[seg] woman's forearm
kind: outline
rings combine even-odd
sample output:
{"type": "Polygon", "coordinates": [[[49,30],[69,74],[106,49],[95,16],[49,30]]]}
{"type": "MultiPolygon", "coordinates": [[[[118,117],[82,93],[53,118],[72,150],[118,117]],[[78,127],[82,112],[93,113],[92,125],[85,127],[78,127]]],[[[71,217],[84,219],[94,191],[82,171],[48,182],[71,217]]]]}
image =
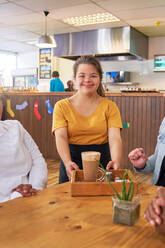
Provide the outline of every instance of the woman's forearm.
{"type": "Polygon", "coordinates": [[[70,152],[69,145],[65,137],[61,136],[57,137],[56,138],[56,142],[57,150],[65,166],[66,166],[69,161],[71,161],[71,157],[70,152]]]}
{"type": "Polygon", "coordinates": [[[56,143],[57,149],[60,156],[66,168],[66,172],[69,179],[70,181],[72,176],[72,171],[79,168],[78,167],[77,164],[72,161],[71,158],[69,146],[68,139],[67,128],[65,127],[61,128],[60,128],[55,131],[56,143]]]}
{"type": "Polygon", "coordinates": [[[121,138],[114,138],[116,139],[111,139],[110,142],[110,149],[111,157],[112,161],[113,161],[118,164],[120,165],[121,164],[122,154],[122,143],[121,138]]]}
{"type": "Polygon", "coordinates": [[[121,161],[122,157],[122,142],[120,133],[120,129],[118,128],[112,127],[110,128],[109,129],[108,135],[110,150],[111,158],[112,160],[115,164],[114,168],[120,168],[121,161]]]}

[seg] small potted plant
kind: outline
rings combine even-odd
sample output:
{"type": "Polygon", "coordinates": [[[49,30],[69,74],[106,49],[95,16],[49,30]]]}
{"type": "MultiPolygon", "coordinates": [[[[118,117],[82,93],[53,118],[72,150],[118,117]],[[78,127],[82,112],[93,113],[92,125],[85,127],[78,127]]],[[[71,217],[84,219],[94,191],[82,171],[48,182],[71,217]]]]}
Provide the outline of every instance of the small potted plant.
{"type": "Polygon", "coordinates": [[[122,189],[121,194],[118,192],[117,191],[110,181],[106,174],[106,171],[100,162],[99,163],[99,164],[102,168],[103,169],[105,174],[106,180],[115,193],[115,196],[112,197],[113,211],[113,222],[127,225],[131,226],[135,224],[135,222],[139,219],[140,213],[140,195],[134,195],[134,183],[128,170],[124,173],[122,181],[122,189]],[[125,181],[127,179],[129,179],[130,183],[130,185],[128,191],[128,193],[126,188],[125,181]]]}

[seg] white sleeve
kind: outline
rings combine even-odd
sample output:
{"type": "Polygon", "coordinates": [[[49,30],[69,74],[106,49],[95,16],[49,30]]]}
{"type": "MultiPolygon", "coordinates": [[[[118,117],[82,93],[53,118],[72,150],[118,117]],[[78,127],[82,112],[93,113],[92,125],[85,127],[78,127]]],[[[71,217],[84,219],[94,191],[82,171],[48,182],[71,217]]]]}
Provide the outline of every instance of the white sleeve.
{"type": "Polygon", "coordinates": [[[47,165],[38,147],[28,132],[24,129],[22,125],[21,125],[23,133],[23,141],[27,149],[31,155],[32,161],[32,167],[29,173],[29,184],[31,184],[33,188],[40,190],[44,188],[46,188],[47,180],[47,165]]]}
{"type": "Polygon", "coordinates": [[[19,198],[22,197],[22,194],[18,193],[20,192],[15,191],[13,192],[12,192],[6,196],[4,197],[5,196],[0,197],[0,201],[1,203],[4,202],[15,199],[15,198],[19,198]]]}
{"type": "Polygon", "coordinates": [[[18,198],[22,197],[22,194],[18,193],[20,192],[15,191],[11,193],[10,196],[10,200],[17,198],[18,198]]]}

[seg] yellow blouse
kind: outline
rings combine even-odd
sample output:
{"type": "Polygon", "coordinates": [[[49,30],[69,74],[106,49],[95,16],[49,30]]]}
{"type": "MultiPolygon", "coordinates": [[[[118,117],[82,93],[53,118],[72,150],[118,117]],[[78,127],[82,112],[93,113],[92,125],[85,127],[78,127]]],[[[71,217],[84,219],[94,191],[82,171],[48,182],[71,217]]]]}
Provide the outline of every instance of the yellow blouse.
{"type": "Polygon", "coordinates": [[[115,127],[122,128],[122,124],[119,110],[115,103],[108,99],[103,97],[99,104],[91,115],[87,117],[82,116],[72,105],[69,99],[64,99],[59,101],[55,104],[53,116],[52,134],[56,129],[67,126],[68,132],[69,144],[85,145],[98,144],[103,144],[108,142],[108,127],[115,127]]]}

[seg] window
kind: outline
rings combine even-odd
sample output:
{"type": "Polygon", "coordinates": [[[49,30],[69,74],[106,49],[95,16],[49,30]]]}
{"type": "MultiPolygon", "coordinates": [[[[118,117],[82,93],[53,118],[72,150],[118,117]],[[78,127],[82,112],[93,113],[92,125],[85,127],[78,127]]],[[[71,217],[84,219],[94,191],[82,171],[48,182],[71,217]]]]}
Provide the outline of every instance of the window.
{"type": "Polygon", "coordinates": [[[0,51],[0,86],[11,86],[13,85],[12,74],[12,70],[15,70],[16,68],[16,60],[17,58],[15,53],[6,52],[4,51],[5,52],[0,51]]]}

